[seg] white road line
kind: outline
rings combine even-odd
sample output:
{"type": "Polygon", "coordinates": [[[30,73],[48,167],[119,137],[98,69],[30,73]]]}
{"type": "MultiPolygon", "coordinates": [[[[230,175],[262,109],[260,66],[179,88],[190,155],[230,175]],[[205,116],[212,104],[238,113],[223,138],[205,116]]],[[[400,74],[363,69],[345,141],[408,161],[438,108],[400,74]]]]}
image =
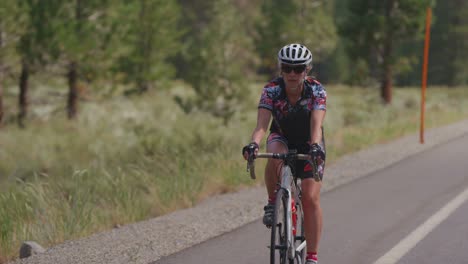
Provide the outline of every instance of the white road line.
{"type": "Polygon", "coordinates": [[[384,255],[377,260],[374,264],[392,264],[396,263],[419,242],[433,230],[468,199],[468,188],[461,193],[442,208],[406,237],[402,240],[389,251],[384,255]]]}

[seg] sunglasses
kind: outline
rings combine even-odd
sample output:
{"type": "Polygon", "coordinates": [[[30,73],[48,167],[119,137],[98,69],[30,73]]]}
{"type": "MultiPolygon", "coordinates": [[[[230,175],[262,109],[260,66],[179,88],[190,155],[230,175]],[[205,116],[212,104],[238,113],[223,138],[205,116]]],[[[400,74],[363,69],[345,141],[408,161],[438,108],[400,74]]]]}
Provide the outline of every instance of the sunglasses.
{"type": "Polygon", "coordinates": [[[300,74],[304,72],[306,68],[306,65],[300,65],[294,66],[282,64],[281,67],[281,71],[288,74],[292,72],[293,70],[296,74],[300,74]]]}

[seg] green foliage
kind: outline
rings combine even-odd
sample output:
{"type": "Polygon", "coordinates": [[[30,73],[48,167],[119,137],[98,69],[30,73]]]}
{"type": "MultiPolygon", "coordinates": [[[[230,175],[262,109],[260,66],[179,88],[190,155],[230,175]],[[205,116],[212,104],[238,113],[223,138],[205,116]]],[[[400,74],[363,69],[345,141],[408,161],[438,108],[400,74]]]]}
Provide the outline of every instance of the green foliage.
{"type": "Polygon", "coordinates": [[[60,10],[60,3],[63,1],[55,0],[48,0],[44,1],[34,0],[28,0],[19,2],[21,8],[27,13],[27,24],[24,33],[21,35],[19,44],[17,47],[19,53],[23,61],[28,65],[33,66],[33,69],[48,63],[54,60],[58,57],[59,45],[55,35],[58,29],[58,26],[55,19],[58,17],[60,10]]]}
{"type": "Polygon", "coordinates": [[[275,0],[271,1],[263,1],[261,6],[262,16],[259,21],[257,30],[259,33],[257,41],[257,49],[262,61],[262,66],[266,67],[270,72],[270,74],[274,73],[277,68],[277,63],[276,54],[280,48],[289,43],[294,42],[291,35],[292,29],[298,28],[298,25],[294,24],[293,19],[297,13],[298,7],[294,1],[275,0]]]}
{"type": "MultiPolygon", "coordinates": [[[[468,66],[466,60],[468,47],[466,42],[468,31],[466,26],[468,22],[466,18],[467,17],[468,3],[465,1],[437,1],[437,5],[434,6],[432,13],[432,24],[430,30],[430,45],[428,71],[428,83],[431,85],[444,85],[453,86],[468,84],[466,67],[468,66]]],[[[398,47],[397,51],[401,57],[397,65],[397,69],[404,68],[398,72],[397,81],[397,85],[419,85],[421,81],[422,58],[424,41],[419,38],[415,38],[404,42],[398,47]]]]}
{"type": "Polygon", "coordinates": [[[434,10],[435,22],[432,27],[431,38],[430,61],[428,70],[429,78],[429,82],[441,85],[451,85],[449,86],[463,85],[468,83],[468,75],[467,71],[468,63],[466,59],[468,55],[468,2],[464,1],[438,1],[434,10]]]}
{"type": "MultiPolygon", "coordinates": [[[[357,63],[350,60],[348,55],[346,52],[345,46],[342,42],[338,42],[337,46],[333,52],[326,58],[326,63],[321,64],[319,80],[324,83],[331,83],[335,84],[344,83],[352,78],[350,76],[361,78],[364,76],[354,76],[354,72],[358,66],[357,63]]],[[[365,78],[369,78],[366,74],[365,78]]]]}
{"type": "Polygon", "coordinates": [[[99,42],[101,41],[105,34],[106,33],[98,29],[107,29],[107,25],[105,25],[106,5],[106,1],[87,1],[79,0],[62,3],[60,16],[57,20],[57,23],[63,22],[62,23],[57,34],[58,39],[61,44],[61,50],[64,54],[63,55],[67,60],[74,61],[79,61],[84,60],[91,55],[90,53],[101,46],[99,42]]]}
{"type": "Polygon", "coordinates": [[[427,0],[393,0],[379,1],[357,0],[349,0],[347,17],[341,21],[339,28],[340,34],[347,39],[348,49],[350,55],[353,60],[363,58],[370,66],[372,77],[380,79],[387,69],[387,67],[391,67],[403,62],[392,47],[396,47],[406,39],[421,39],[423,31],[422,31],[425,19],[426,8],[429,4],[427,0]]]}
{"type": "MultiPolygon", "coordinates": [[[[360,84],[376,83],[368,79],[380,79],[385,65],[391,65],[398,84],[419,84],[422,47],[422,28],[427,0],[394,0],[390,1],[338,0],[236,1],[217,11],[215,6],[224,4],[206,0],[136,1],[123,0],[87,1],[30,0],[20,1],[5,0],[0,3],[0,28],[1,33],[0,67],[8,70],[8,76],[16,77],[19,66],[18,57],[23,58],[33,71],[39,69],[48,74],[64,74],[65,66],[72,61],[79,65],[79,79],[132,84],[143,90],[154,85],[162,87],[170,80],[180,78],[194,85],[198,80],[208,83],[213,82],[207,74],[200,74],[199,59],[210,52],[216,56],[217,43],[213,40],[204,42],[207,37],[224,41],[222,28],[233,27],[232,38],[238,38],[243,51],[237,53],[238,60],[245,60],[238,71],[253,80],[255,73],[267,74],[271,77],[277,74],[276,53],[285,43],[300,42],[308,46],[314,54],[314,64],[322,81],[340,82],[344,80],[360,84]],[[235,25],[229,25],[232,11],[237,13],[235,25]],[[355,78],[354,74],[365,72],[364,68],[368,68],[370,76],[359,76],[355,78]],[[342,45],[349,47],[346,54],[342,45]],[[337,35],[336,24],[341,26],[337,35]]],[[[429,83],[458,85],[468,82],[466,67],[466,14],[468,7],[466,1],[438,1],[434,11],[429,70],[429,83]]],[[[213,109],[193,100],[190,104],[184,100],[179,100],[187,111],[194,108],[213,109]]]]}
{"type": "MultiPolygon", "coordinates": [[[[24,8],[14,0],[5,0],[0,2],[0,68],[0,72],[5,72],[15,65],[18,61],[17,54],[15,50],[18,44],[19,38],[26,29],[27,21],[27,17],[24,13],[24,8]]],[[[0,82],[4,82],[1,78],[0,82]]]]}
{"type": "Polygon", "coordinates": [[[126,47],[126,51],[119,56],[118,71],[125,74],[124,81],[135,84],[140,91],[144,91],[148,89],[157,82],[166,81],[173,77],[174,73],[174,66],[168,63],[168,58],[178,53],[181,48],[181,44],[179,40],[181,36],[181,32],[179,28],[180,12],[179,6],[175,0],[141,0],[137,1],[128,1],[122,17],[130,26],[129,30],[123,39],[123,42],[126,47]]]}
{"type": "Polygon", "coordinates": [[[296,39],[311,49],[316,62],[323,62],[323,59],[335,49],[338,39],[336,27],[334,23],[333,8],[333,1],[318,0],[312,1],[300,0],[297,5],[299,8],[298,15],[294,16],[296,25],[298,25],[300,30],[294,31],[292,39],[296,39]]]}
{"type": "Polygon", "coordinates": [[[187,81],[192,85],[195,92],[195,98],[175,98],[180,105],[189,112],[196,110],[206,111],[224,120],[225,124],[230,120],[235,112],[240,110],[240,103],[247,95],[247,84],[249,71],[255,59],[252,40],[244,34],[243,18],[237,6],[227,0],[221,0],[213,3],[211,7],[211,18],[207,25],[202,29],[198,36],[193,36],[192,42],[187,53],[187,60],[191,68],[186,77],[187,81]]]}
{"type": "Polygon", "coordinates": [[[78,65],[81,78],[91,79],[98,78],[98,74],[108,71],[120,51],[117,44],[124,33],[126,28],[121,20],[123,16],[119,12],[122,8],[122,4],[120,0],[105,0],[107,1],[93,0],[88,1],[80,0],[75,1],[60,1],[60,11],[59,15],[55,20],[56,27],[55,37],[59,43],[60,61],[67,64],[73,62],[78,65]]]}
{"type": "Polygon", "coordinates": [[[284,1],[278,0],[272,1],[263,1],[261,8],[262,12],[262,16],[258,23],[258,29],[257,48],[262,60],[262,65],[268,69],[270,74],[274,74],[277,68],[277,62],[276,55],[279,49],[285,45],[291,43],[301,43],[307,46],[311,50],[314,55],[314,62],[319,62],[335,48],[337,40],[336,30],[332,15],[333,5],[333,1],[327,1],[317,0],[313,1],[295,0],[284,1]]]}

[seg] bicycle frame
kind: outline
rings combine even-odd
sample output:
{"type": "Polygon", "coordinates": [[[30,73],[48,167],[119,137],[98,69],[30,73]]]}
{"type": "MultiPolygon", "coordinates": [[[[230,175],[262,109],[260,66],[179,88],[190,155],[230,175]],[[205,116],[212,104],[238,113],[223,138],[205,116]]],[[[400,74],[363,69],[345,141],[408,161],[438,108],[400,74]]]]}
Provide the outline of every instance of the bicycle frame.
{"type": "MultiPolygon", "coordinates": [[[[300,188],[295,181],[290,167],[289,162],[295,159],[300,160],[305,160],[310,159],[310,155],[298,154],[294,151],[290,151],[289,153],[258,153],[255,158],[269,158],[280,159],[284,161],[282,168],[281,175],[280,186],[279,188],[284,190],[286,198],[287,198],[285,212],[287,216],[286,219],[286,233],[287,257],[290,259],[297,259],[298,263],[302,263],[302,259],[298,257],[303,249],[306,247],[306,241],[304,237],[299,237],[300,240],[303,240],[301,244],[296,248],[295,247],[296,236],[292,232],[292,209],[291,205],[293,194],[295,201],[301,201],[299,196],[300,188]]],[[[252,157],[248,159],[247,169],[250,173],[252,179],[256,179],[254,167],[254,158],[252,157]]]]}
{"type": "Polygon", "coordinates": [[[292,202],[291,198],[294,194],[294,201],[300,201],[299,193],[298,189],[301,189],[294,182],[293,173],[292,175],[291,169],[288,164],[284,164],[282,170],[282,174],[280,188],[285,189],[287,199],[286,206],[286,213],[287,215],[286,226],[287,224],[286,233],[288,249],[287,252],[289,259],[294,259],[306,245],[305,239],[296,249],[294,243],[296,239],[292,231],[292,225],[293,227],[292,218],[292,210],[291,206],[292,202]],[[293,187],[297,190],[293,192],[291,187],[293,187]]]}

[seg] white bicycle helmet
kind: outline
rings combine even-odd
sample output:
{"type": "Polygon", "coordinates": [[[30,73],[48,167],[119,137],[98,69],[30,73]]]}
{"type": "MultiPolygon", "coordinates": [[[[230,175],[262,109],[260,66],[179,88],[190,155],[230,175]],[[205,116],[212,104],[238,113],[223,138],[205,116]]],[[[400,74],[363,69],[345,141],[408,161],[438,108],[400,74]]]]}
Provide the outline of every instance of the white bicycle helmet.
{"type": "Polygon", "coordinates": [[[294,44],[290,44],[283,47],[278,53],[278,60],[279,64],[283,63],[287,64],[296,65],[307,65],[307,66],[311,65],[312,61],[312,54],[308,48],[303,45],[295,43],[294,44]]]}

